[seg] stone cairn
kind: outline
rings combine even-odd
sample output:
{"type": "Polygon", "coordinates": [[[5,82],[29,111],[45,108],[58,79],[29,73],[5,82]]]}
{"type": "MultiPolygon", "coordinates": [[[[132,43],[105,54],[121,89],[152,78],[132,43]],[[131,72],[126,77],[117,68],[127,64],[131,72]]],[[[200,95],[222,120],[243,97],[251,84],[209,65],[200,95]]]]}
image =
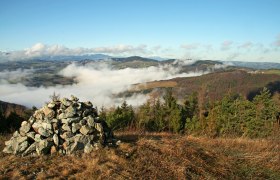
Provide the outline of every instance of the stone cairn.
{"type": "Polygon", "coordinates": [[[28,121],[22,121],[19,131],[15,131],[11,139],[5,142],[5,147],[3,152],[8,153],[26,155],[35,155],[59,153],[62,154],[71,154],[77,151],[81,151],[88,153],[95,149],[97,149],[101,146],[114,143],[112,131],[108,128],[107,124],[97,116],[97,110],[93,106],[91,102],[79,102],[78,98],[72,95],[70,99],[64,98],[57,100],[52,100],[52,102],[48,103],[42,108],[38,110],[30,117],[28,121]]]}

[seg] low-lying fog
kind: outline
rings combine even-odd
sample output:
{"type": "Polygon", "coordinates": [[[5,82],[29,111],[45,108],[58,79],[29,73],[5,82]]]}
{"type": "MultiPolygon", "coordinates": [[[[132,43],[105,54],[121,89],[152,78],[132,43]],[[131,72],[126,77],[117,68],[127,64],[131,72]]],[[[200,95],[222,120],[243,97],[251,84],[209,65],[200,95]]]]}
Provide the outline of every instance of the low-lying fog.
{"type": "MultiPolygon", "coordinates": [[[[54,92],[62,97],[68,97],[72,94],[78,97],[82,101],[92,101],[95,106],[99,107],[103,106],[110,107],[121,104],[125,99],[130,104],[137,106],[143,104],[148,97],[144,95],[138,94],[128,98],[115,98],[113,95],[129,89],[132,84],[149,82],[150,81],[171,79],[177,77],[184,77],[199,76],[203,74],[209,73],[209,71],[203,72],[198,72],[180,73],[180,68],[170,65],[166,66],[142,68],[140,69],[127,68],[123,69],[112,69],[108,64],[102,63],[96,63],[88,64],[84,66],[73,63],[59,72],[62,75],[68,77],[75,77],[77,84],[63,86],[59,85],[52,87],[27,87],[21,83],[13,84],[8,83],[7,79],[9,80],[22,77],[33,72],[31,70],[25,71],[27,70],[8,71],[0,72],[0,100],[23,105],[30,107],[35,106],[39,108],[46,102],[50,100],[50,97],[54,92]]],[[[224,68],[222,66],[215,68],[224,68]]]]}

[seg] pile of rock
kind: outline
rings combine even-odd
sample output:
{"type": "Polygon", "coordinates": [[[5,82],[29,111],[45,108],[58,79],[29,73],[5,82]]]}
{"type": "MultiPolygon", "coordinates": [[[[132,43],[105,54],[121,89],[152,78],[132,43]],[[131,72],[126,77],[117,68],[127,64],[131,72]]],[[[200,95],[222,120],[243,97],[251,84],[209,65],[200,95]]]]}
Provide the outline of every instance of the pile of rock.
{"type": "Polygon", "coordinates": [[[4,148],[3,152],[7,153],[27,155],[32,154],[39,154],[37,155],[53,153],[70,154],[76,151],[80,150],[86,153],[90,152],[94,149],[109,142],[112,143],[113,134],[104,121],[100,120],[97,115],[97,111],[93,106],[91,102],[79,102],[78,98],[72,95],[69,99],[65,98],[58,100],[54,100],[35,112],[29,119],[28,121],[23,121],[19,130],[15,132],[10,140],[5,142],[6,147],[4,148]]]}

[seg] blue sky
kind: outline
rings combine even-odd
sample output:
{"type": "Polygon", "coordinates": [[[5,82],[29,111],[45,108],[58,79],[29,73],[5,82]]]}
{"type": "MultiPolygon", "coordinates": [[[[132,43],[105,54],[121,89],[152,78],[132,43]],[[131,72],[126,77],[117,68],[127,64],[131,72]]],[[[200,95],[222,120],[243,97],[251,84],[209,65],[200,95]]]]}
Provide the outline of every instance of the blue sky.
{"type": "Polygon", "coordinates": [[[1,0],[0,5],[0,51],[14,53],[14,57],[23,56],[29,57],[47,55],[56,55],[92,53],[102,53],[119,56],[137,55],[148,56],[159,56],[175,58],[211,59],[232,60],[265,61],[280,62],[280,0],[143,0],[139,1],[133,0],[79,0],[1,0]]]}

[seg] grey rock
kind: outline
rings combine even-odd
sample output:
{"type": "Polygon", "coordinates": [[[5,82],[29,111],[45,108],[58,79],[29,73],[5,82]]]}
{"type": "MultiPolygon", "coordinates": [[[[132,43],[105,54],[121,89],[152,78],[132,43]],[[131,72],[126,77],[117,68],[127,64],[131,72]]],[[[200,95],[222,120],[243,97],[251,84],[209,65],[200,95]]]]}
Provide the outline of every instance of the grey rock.
{"type": "Polygon", "coordinates": [[[80,132],[84,135],[86,135],[94,131],[93,130],[93,129],[88,126],[89,125],[85,125],[81,127],[80,132]]]}
{"type": "Polygon", "coordinates": [[[36,110],[33,116],[38,120],[39,119],[40,120],[44,119],[44,113],[40,110],[36,110]]]}
{"type": "Polygon", "coordinates": [[[34,140],[35,140],[35,132],[29,132],[25,135],[28,137],[34,140]]]}
{"type": "Polygon", "coordinates": [[[84,117],[82,116],[83,112],[82,110],[81,110],[77,110],[76,112],[76,116],[80,117],[84,117]]]}
{"type": "Polygon", "coordinates": [[[54,118],[50,121],[53,123],[59,123],[59,120],[54,118]]]}
{"type": "Polygon", "coordinates": [[[4,153],[13,154],[14,153],[14,149],[13,146],[10,145],[6,145],[4,149],[3,150],[4,153]]]}
{"type": "Polygon", "coordinates": [[[86,144],[90,142],[91,141],[91,137],[87,135],[78,134],[76,135],[69,140],[71,141],[84,143],[82,144],[86,144]]]}
{"type": "Polygon", "coordinates": [[[44,114],[44,116],[51,119],[54,118],[55,114],[55,111],[54,111],[50,108],[47,106],[45,106],[42,110],[44,114]]]}
{"type": "Polygon", "coordinates": [[[85,146],[85,144],[81,142],[74,142],[74,143],[69,145],[69,149],[67,150],[67,154],[72,154],[74,151],[83,150],[85,146]]]}
{"type": "Polygon", "coordinates": [[[94,148],[92,144],[88,143],[87,143],[84,148],[84,152],[87,153],[88,153],[92,152],[94,148]]]}
{"type": "Polygon", "coordinates": [[[61,119],[61,123],[64,124],[68,124],[69,122],[67,118],[63,118],[65,119],[61,119]]]}
{"type": "Polygon", "coordinates": [[[81,118],[79,117],[73,117],[71,118],[67,118],[68,123],[75,123],[80,122],[81,118]]]}
{"type": "Polygon", "coordinates": [[[31,125],[34,123],[36,119],[32,116],[31,116],[28,121],[31,125]]]}
{"type": "Polygon", "coordinates": [[[13,137],[18,137],[19,135],[18,131],[16,131],[13,133],[13,137]]]}
{"type": "Polygon", "coordinates": [[[52,130],[52,124],[50,123],[44,122],[41,124],[43,126],[41,127],[47,130],[52,130]]]}
{"type": "Polygon", "coordinates": [[[53,132],[49,130],[43,129],[45,128],[40,127],[38,130],[38,133],[43,136],[46,137],[50,137],[51,135],[52,133],[53,135],[53,132]]]}
{"type": "Polygon", "coordinates": [[[87,124],[87,121],[84,119],[83,119],[79,122],[82,126],[87,124]]]}
{"type": "Polygon", "coordinates": [[[65,140],[66,139],[73,137],[75,135],[71,132],[65,132],[61,135],[60,136],[61,138],[65,140]]]}
{"type": "Polygon", "coordinates": [[[56,103],[55,102],[51,102],[46,106],[49,108],[53,109],[56,105],[56,103]]]}
{"type": "Polygon", "coordinates": [[[85,109],[83,113],[82,114],[83,117],[85,117],[91,114],[92,114],[92,110],[90,109],[85,109]]]}
{"type": "Polygon", "coordinates": [[[64,112],[64,110],[68,107],[62,104],[60,106],[59,112],[64,112]]]}
{"type": "Polygon", "coordinates": [[[54,134],[53,137],[53,141],[56,146],[60,145],[59,144],[59,138],[57,134],[54,134]]]}
{"type": "Polygon", "coordinates": [[[34,138],[35,142],[39,142],[43,139],[41,135],[39,134],[35,134],[35,140],[34,138]]]}
{"type": "Polygon", "coordinates": [[[81,130],[79,129],[83,126],[78,123],[73,123],[72,126],[72,132],[75,133],[79,130],[81,130]]]}
{"type": "Polygon", "coordinates": [[[61,99],[61,103],[65,106],[67,107],[71,105],[73,103],[71,101],[66,98],[62,98],[64,99],[61,99]]]}
{"type": "Polygon", "coordinates": [[[19,137],[15,139],[18,143],[21,143],[28,140],[28,137],[24,136],[24,137],[19,136],[19,137]]]}
{"type": "Polygon", "coordinates": [[[67,115],[64,113],[60,113],[62,114],[59,114],[58,119],[62,119],[60,120],[65,119],[67,118],[67,115]]]}
{"type": "Polygon", "coordinates": [[[82,103],[77,103],[76,107],[78,111],[79,109],[79,112],[82,108],[82,103]]]}
{"type": "Polygon", "coordinates": [[[76,101],[76,103],[79,99],[73,95],[71,95],[70,100],[71,101],[76,101]]]}
{"type": "Polygon", "coordinates": [[[42,121],[35,121],[37,122],[33,123],[32,127],[34,130],[34,131],[38,132],[39,128],[42,127],[42,121]]]}
{"type": "Polygon", "coordinates": [[[59,130],[59,123],[52,123],[51,125],[53,130],[55,131],[59,130]]]}
{"type": "Polygon", "coordinates": [[[36,147],[38,144],[38,142],[35,142],[29,146],[23,153],[22,155],[25,156],[33,153],[36,152],[36,147]]]}
{"type": "Polygon", "coordinates": [[[116,143],[117,146],[121,145],[121,141],[119,139],[116,143]]]}
{"type": "Polygon", "coordinates": [[[65,111],[65,116],[68,118],[74,117],[76,113],[76,109],[72,106],[69,106],[65,111]]]}
{"type": "Polygon", "coordinates": [[[71,127],[67,124],[63,124],[62,129],[65,131],[69,131],[70,132],[71,131],[71,127]]]}
{"type": "Polygon", "coordinates": [[[12,145],[13,141],[13,139],[8,140],[10,141],[6,141],[4,142],[5,146],[9,146],[12,145]]]}
{"type": "Polygon", "coordinates": [[[24,120],[21,124],[20,130],[19,130],[21,135],[23,135],[23,136],[28,132],[30,131],[31,125],[29,122],[25,121],[24,120]]]}
{"type": "Polygon", "coordinates": [[[90,127],[94,127],[95,124],[94,119],[92,116],[88,116],[87,119],[87,123],[90,127]]]}
{"type": "Polygon", "coordinates": [[[14,143],[16,144],[14,154],[17,154],[22,153],[28,148],[29,144],[27,140],[26,141],[14,143]]]}
{"type": "Polygon", "coordinates": [[[82,103],[88,108],[92,108],[93,106],[91,102],[89,101],[82,103]]]}
{"type": "Polygon", "coordinates": [[[44,154],[48,154],[50,151],[50,149],[53,144],[54,143],[46,139],[45,140],[41,140],[36,147],[36,151],[38,155],[44,154]]]}

